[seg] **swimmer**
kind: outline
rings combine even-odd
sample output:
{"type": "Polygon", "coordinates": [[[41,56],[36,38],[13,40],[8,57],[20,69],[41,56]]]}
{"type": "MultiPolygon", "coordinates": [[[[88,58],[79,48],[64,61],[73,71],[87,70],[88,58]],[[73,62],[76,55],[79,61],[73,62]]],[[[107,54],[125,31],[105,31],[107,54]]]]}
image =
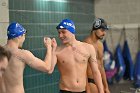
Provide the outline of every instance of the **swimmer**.
{"type": "Polygon", "coordinates": [[[51,54],[52,48],[51,44],[52,42],[50,38],[44,38],[44,42],[45,46],[47,49],[47,53],[46,53],[44,61],[34,56],[31,52],[27,50],[21,49],[23,44],[25,40],[26,30],[21,24],[15,22],[10,24],[7,30],[7,34],[8,38],[7,43],[5,46],[6,49],[12,53],[11,60],[10,58],[8,66],[7,68],[3,76],[4,76],[4,78],[6,89],[6,93],[25,93],[23,83],[23,73],[26,65],[29,65],[30,67],[43,72],[48,72],[50,70],[51,66],[51,54]]]}
{"type": "MultiPolygon", "coordinates": [[[[105,72],[103,62],[103,45],[101,41],[99,40],[103,39],[104,35],[105,37],[106,31],[107,29],[108,31],[107,23],[103,20],[105,19],[99,18],[94,21],[92,30],[90,35],[84,40],[85,42],[90,44],[94,46],[96,53],[97,56],[96,56],[99,69],[101,73],[103,83],[104,87],[104,92],[106,93],[110,93],[108,86],[108,85],[105,72]]],[[[88,80],[87,89],[88,93],[100,93],[98,90],[97,86],[94,81],[92,70],[90,66],[90,64],[88,64],[87,76],[88,80]]]]}
{"type": "Polygon", "coordinates": [[[99,91],[99,93],[104,93],[103,88],[101,77],[98,67],[95,50],[93,46],[89,44],[78,41],[75,37],[75,26],[73,21],[69,19],[65,19],[60,22],[60,23],[56,28],[58,32],[59,39],[60,39],[62,43],[61,45],[57,47],[56,51],[53,51],[52,54],[53,54],[52,56],[53,60],[52,65],[50,72],[51,73],[52,73],[56,64],[57,64],[59,72],[60,72],[60,81],[59,83],[60,93],[86,93],[86,80],[87,76],[86,74],[88,62],[91,67],[92,71],[92,73],[96,74],[95,79],[94,79],[99,91]]]}
{"type": "Polygon", "coordinates": [[[0,47],[0,93],[4,93],[6,89],[5,88],[4,81],[2,76],[6,69],[8,65],[8,62],[11,56],[11,53],[5,49],[1,46],[0,47]]]}

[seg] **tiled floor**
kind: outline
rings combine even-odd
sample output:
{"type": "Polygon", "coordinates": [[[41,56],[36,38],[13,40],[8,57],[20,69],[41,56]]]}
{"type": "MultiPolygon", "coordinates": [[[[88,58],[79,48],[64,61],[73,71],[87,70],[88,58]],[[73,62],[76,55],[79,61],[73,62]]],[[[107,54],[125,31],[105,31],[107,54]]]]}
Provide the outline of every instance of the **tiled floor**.
{"type": "Polygon", "coordinates": [[[133,86],[133,82],[131,81],[122,81],[119,83],[117,83],[110,85],[109,86],[111,93],[135,93],[134,90],[133,86]]]}

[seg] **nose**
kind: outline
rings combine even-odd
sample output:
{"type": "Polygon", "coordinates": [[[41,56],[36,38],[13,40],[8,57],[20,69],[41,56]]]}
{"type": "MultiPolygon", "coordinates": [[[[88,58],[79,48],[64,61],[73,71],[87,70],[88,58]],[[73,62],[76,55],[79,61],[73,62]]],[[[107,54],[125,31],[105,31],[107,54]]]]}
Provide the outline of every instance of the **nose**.
{"type": "Polygon", "coordinates": [[[63,36],[63,34],[61,33],[59,33],[59,38],[62,38],[63,36]]]}
{"type": "Polygon", "coordinates": [[[103,35],[106,35],[106,31],[103,31],[103,35]]]}

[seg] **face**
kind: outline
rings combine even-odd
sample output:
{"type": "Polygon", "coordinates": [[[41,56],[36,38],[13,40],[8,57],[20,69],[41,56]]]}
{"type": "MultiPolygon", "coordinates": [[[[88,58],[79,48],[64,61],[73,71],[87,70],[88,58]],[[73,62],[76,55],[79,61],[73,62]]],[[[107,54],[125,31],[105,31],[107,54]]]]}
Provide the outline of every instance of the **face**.
{"type": "Polygon", "coordinates": [[[73,35],[71,32],[66,29],[60,29],[58,30],[59,38],[63,44],[67,44],[71,42],[73,35]]]}
{"type": "Polygon", "coordinates": [[[97,29],[95,33],[98,39],[103,39],[104,35],[105,37],[106,31],[103,29],[98,29],[98,31],[97,29]]]}
{"type": "Polygon", "coordinates": [[[22,46],[25,40],[25,35],[27,34],[23,34],[20,38],[20,41],[19,48],[22,48],[22,46]]]}
{"type": "Polygon", "coordinates": [[[5,71],[7,67],[8,63],[8,61],[7,57],[4,57],[4,58],[0,60],[0,78],[5,71]]]}

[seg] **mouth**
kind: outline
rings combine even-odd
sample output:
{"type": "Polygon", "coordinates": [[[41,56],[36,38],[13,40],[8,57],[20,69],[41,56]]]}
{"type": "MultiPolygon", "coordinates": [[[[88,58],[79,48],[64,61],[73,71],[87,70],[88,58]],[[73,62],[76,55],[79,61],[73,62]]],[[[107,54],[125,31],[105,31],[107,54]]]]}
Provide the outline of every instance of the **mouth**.
{"type": "Polygon", "coordinates": [[[101,41],[104,37],[105,36],[100,36],[99,38],[101,41]]]}
{"type": "Polygon", "coordinates": [[[60,38],[61,41],[63,41],[67,38],[60,38]]]}
{"type": "Polygon", "coordinates": [[[63,44],[67,43],[67,39],[66,38],[62,38],[60,39],[63,44]]]}

